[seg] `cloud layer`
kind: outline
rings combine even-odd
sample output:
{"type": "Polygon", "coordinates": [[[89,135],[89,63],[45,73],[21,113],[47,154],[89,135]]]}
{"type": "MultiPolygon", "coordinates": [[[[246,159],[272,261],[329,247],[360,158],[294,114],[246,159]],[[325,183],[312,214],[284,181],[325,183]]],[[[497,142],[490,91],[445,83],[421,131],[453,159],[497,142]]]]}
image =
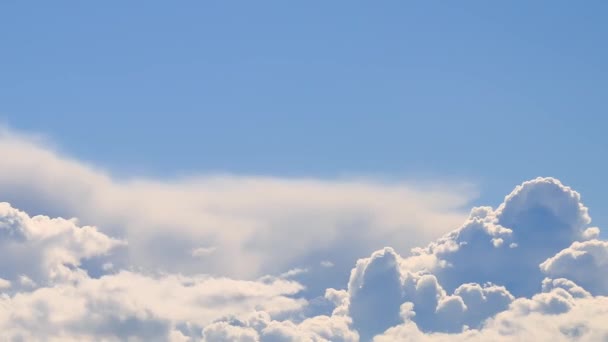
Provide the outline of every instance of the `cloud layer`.
{"type": "Polygon", "coordinates": [[[463,208],[475,195],[474,189],[466,184],[430,183],[420,185],[404,182],[384,182],[357,178],[332,180],[234,176],[224,175],[193,177],[165,181],[137,178],[119,181],[100,169],[64,156],[46,146],[53,145],[44,141],[4,132],[0,139],[0,189],[4,200],[23,210],[33,213],[65,217],[78,217],[81,222],[99,227],[102,232],[129,242],[128,264],[148,269],[191,274],[205,273],[251,279],[269,273],[279,273],[291,268],[328,261],[347,269],[358,258],[392,241],[398,244],[403,251],[436,238],[458,225],[467,215],[463,208]]]}
{"type": "Polygon", "coordinates": [[[497,208],[475,207],[465,216],[459,210],[474,195],[460,185],[441,189],[435,186],[417,187],[403,183],[382,183],[359,180],[308,180],[249,177],[210,177],[171,182],[144,180],[117,181],[97,169],[69,159],[30,140],[6,134],[0,142],[0,189],[8,202],[0,203],[0,329],[3,340],[264,341],[470,341],[511,340],[600,341],[608,339],[608,241],[602,240],[577,192],[553,178],[539,178],[522,183],[511,192],[497,208]],[[62,217],[32,216],[39,213],[52,214],[62,217]],[[77,216],[80,220],[60,218],[77,216]]]}

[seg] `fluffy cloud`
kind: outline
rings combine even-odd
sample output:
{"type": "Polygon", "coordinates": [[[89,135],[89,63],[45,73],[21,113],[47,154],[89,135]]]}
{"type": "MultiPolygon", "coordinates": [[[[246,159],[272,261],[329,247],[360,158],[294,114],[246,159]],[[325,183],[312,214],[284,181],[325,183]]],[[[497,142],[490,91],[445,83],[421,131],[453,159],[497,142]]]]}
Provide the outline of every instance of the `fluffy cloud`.
{"type": "Polygon", "coordinates": [[[359,334],[352,329],[352,321],[343,306],[348,304],[342,301],[347,300],[345,291],[328,290],[325,296],[328,300],[335,301],[337,308],[329,315],[319,315],[296,322],[292,320],[274,321],[266,312],[256,312],[242,320],[232,319],[219,321],[205,327],[203,333],[205,341],[257,341],[272,342],[291,341],[306,342],[310,341],[327,342],[331,341],[338,342],[359,342],[359,334]]]}
{"type": "Polygon", "coordinates": [[[84,275],[78,268],[83,260],[105,255],[118,246],[125,246],[124,242],[109,237],[91,226],[79,227],[76,221],[57,218],[52,219],[46,216],[38,216],[30,217],[25,213],[14,208],[9,203],[0,203],[0,247],[2,254],[0,261],[0,268],[3,279],[1,283],[3,288],[9,288],[12,284],[17,287],[31,287],[38,285],[50,285],[54,283],[78,279],[84,275]]]}
{"type": "MultiPolygon", "coordinates": [[[[496,210],[488,207],[474,208],[462,226],[423,248],[414,248],[410,256],[402,256],[390,247],[383,248],[356,262],[345,290],[327,289],[323,298],[310,300],[302,296],[303,286],[294,279],[309,272],[305,269],[293,269],[276,276],[264,276],[254,280],[240,280],[208,275],[151,272],[138,268],[109,267],[105,257],[123,258],[131,244],[111,237],[90,226],[79,226],[77,221],[29,215],[4,203],[0,205],[0,242],[4,247],[0,273],[4,293],[0,299],[0,327],[7,338],[31,340],[46,338],[62,340],[123,339],[190,341],[306,341],[463,340],[514,339],[596,340],[608,333],[599,323],[607,316],[605,297],[599,297],[605,292],[606,242],[598,239],[600,229],[585,227],[591,222],[578,194],[555,179],[539,178],[516,188],[496,210]],[[97,276],[91,275],[90,260],[97,258],[102,265],[97,276]],[[552,235],[543,239],[533,237],[541,233],[552,235]],[[316,313],[324,307],[331,308],[328,313],[316,313]]],[[[199,247],[189,251],[203,258],[213,254],[212,247],[199,247]]]]}
{"type": "Polygon", "coordinates": [[[26,207],[29,213],[54,213],[81,220],[35,216],[0,202],[0,330],[3,338],[17,340],[260,341],[463,341],[518,340],[592,341],[607,340],[608,242],[602,239],[599,227],[590,227],[591,220],[579,194],[554,178],[537,178],[517,186],[497,208],[477,207],[464,216],[458,209],[470,199],[469,194],[460,195],[458,186],[446,190],[357,180],[331,181],[241,177],[194,178],[170,183],[145,180],[118,181],[93,168],[67,158],[20,137],[6,135],[0,141],[0,152],[7,156],[0,161],[0,191],[9,199],[26,207]],[[353,263],[346,263],[357,255],[370,255],[353,263]],[[332,279],[335,289],[322,277],[332,279]]]}
{"type": "Polygon", "coordinates": [[[3,338],[27,340],[37,340],[49,337],[61,340],[78,340],[97,339],[122,340],[133,337],[145,340],[166,339],[201,335],[202,328],[225,316],[244,316],[257,309],[272,317],[300,310],[306,304],[306,300],[294,297],[304,288],[299,283],[283,278],[266,276],[258,280],[250,281],[208,276],[185,276],[177,274],[148,274],[131,270],[123,270],[93,278],[82,265],[83,261],[110,253],[116,247],[127,248],[124,242],[110,238],[93,227],[77,225],[74,220],[54,219],[44,216],[31,217],[5,203],[0,203],[0,244],[2,251],[0,266],[1,285],[0,308],[0,328],[3,338]]]}
{"type": "Polygon", "coordinates": [[[477,327],[487,318],[507,308],[514,298],[505,287],[489,284],[480,285],[475,283],[461,284],[452,294],[448,294],[441,285],[436,276],[425,270],[413,272],[404,269],[401,264],[405,261],[390,248],[376,252],[369,258],[360,260],[353,271],[349,285],[349,313],[363,339],[368,340],[387,329],[400,323],[405,315],[415,322],[422,331],[432,331],[459,332],[464,326],[477,327]],[[403,313],[406,307],[409,313],[403,313]]]}
{"type": "MultiPolygon", "coordinates": [[[[332,318],[341,317],[353,320],[347,327],[357,332],[361,341],[458,341],[519,340],[593,341],[607,339],[608,329],[601,323],[607,319],[606,298],[599,296],[605,288],[606,241],[597,240],[599,228],[587,226],[591,221],[578,193],[553,178],[539,178],[519,185],[496,210],[488,207],[474,208],[470,216],[461,227],[423,248],[413,249],[412,255],[404,257],[389,247],[377,251],[367,258],[360,259],[352,271],[347,290],[330,290],[326,295],[336,306],[332,318]]],[[[280,341],[325,341],[327,337],[312,337],[296,333],[296,323],[284,321],[274,324],[280,341]]],[[[269,325],[254,329],[252,324],[238,324],[241,328],[253,329],[259,341],[273,341],[263,334],[269,325]]],[[[341,340],[334,335],[332,340],[341,340]]]]}
{"type": "Polygon", "coordinates": [[[582,286],[593,294],[608,295],[608,241],[592,240],[581,242],[575,242],[570,246],[548,259],[540,265],[542,271],[546,274],[552,277],[565,277],[574,281],[582,286]]]}
{"type": "Polygon", "coordinates": [[[537,294],[530,299],[524,298],[518,299],[512,303],[508,310],[499,313],[494,317],[486,321],[481,329],[470,329],[456,334],[436,333],[423,333],[413,321],[408,320],[402,324],[389,329],[384,333],[375,337],[374,342],[400,341],[497,341],[604,341],[608,336],[608,328],[605,323],[608,318],[608,312],[606,308],[608,297],[577,298],[572,294],[560,288],[547,293],[537,294]]]}
{"type": "Polygon", "coordinates": [[[448,291],[452,291],[462,284],[471,282],[478,283],[489,282],[505,286],[516,296],[524,295],[529,296],[537,292],[544,276],[539,270],[539,264],[579,239],[583,239],[590,220],[587,208],[581,203],[579,194],[553,178],[540,178],[523,183],[515,189],[496,210],[488,207],[474,208],[463,226],[424,248],[413,250],[415,255],[408,258],[403,264],[406,269],[415,270],[426,269],[434,273],[448,291]],[[526,277],[518,276],[526,273],[526,277]]]}
{"type": "Polygon", "coordinates": [[[607,311],[601,309],[606,301],[606,297],[592,297],[606,294],[606,272],[608,244],[604,241],[593,239],[599,236],[599,228],[587,226],[591,221],[578,193],[551,178],[539,178],[519,185],[496,210],[486,207],[473,209],[469,218],[462,227],[422,249],[415,249],[412,256],[403,258],[388,248],[375,253],[369,258],[360,260],[353,271],[349,288],[351,312],[355,321],[360,311],[371,319],[381,316],[373,330],[368,326],[369,320],[364,318],[358,327],[361,334],[379,341],[470,340],[569,340],[575,338],[588,341],[602,340],[607,337],[608,330],[598,323],[606,319],[607,311]],[[378,298],[371,301],[357,297],[366,290],[378,298]],[[391,304],[375,306],[380,301],[391,304]],[[398,316],[402,324],[394,324],[398,316]],[[548,275],[557,279],[544,278],[548,275]]]}

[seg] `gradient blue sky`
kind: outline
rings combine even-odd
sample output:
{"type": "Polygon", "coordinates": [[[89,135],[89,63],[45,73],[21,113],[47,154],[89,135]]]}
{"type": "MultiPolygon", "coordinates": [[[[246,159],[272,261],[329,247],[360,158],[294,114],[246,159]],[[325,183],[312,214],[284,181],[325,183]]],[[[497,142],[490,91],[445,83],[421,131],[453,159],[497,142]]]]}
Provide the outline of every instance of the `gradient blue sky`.
{"type": "Polygon", "coordinates": [[[348,1],[188,1],[178,2],[134,1],[72,2],[64,1],[3,1],[0,8],[0,116],[7,125],[22,131],[46,134],[69,154],[122,175],[172,176],[186,174],[224,172],[242,174],[319,177],[358,175],[398,178],[455,179],[478,183],[482,194],[478,203],[497,205],[516,183],[538,176],[554,176],[581,192],[596,224],[606,227],[608,219],[606,146],[608,74],[608,2],[589,0],[574,7],[571,1],[366,2],[348,1]]]}

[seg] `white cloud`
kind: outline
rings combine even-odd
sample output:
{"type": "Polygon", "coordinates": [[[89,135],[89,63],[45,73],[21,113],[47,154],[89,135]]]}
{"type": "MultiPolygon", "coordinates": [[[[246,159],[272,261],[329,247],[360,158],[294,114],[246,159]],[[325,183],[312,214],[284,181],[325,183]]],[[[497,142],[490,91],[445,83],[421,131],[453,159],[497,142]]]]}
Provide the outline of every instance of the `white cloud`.
{"type": "MultiPolygon", "coordinates": [[[[588,237],[586,225],[590,223],[587,208],[582,205],[579,194],[552,178],[539,178],[519,185],[496,210],[488,207],[474,208],[464,225],[423,249],[413,249],[413,256],[403,258],[390,247],[373,253],[370,258],[360,259],[352,272],[349,284],[349,313],[363,339],[367,340],[393,326],[400,326],[387,335],[394,340],[396,331],[405,331],[409,337],[413,326],[420,336],[444,336],[438,333],[458,333],[465,329],[482,329],[484,337],[488,338],[485,331],[489,319],[510,307],[523,303],[534,304],[534,308],[528,310],[545,314],[561,314],[571,311],[573,298],[587,298],[586,294],[605,294],[608,288],[606,280],[608,253],[606,242],[595,240],[574,242],[588,237]],[[495,243],[498,239],[518,246],[507,248],[503,243],[495,243]],[[534,296],[531,303],[515,296],[534,296]],[[560,279],[546,280],[546,275],[560,279]],[[552,292],[538,294],[542,289],[552,292]]],[[[599,229],[594,228],[594,235],[599,235],[599,229]]]]}
{"type": "Polygon", "coordinates": [[[600,233],[600,229],[597,227],[589,227],[591,228],[587,228],[583,233],[583,239],[590,240],[599,238],[600,233]]]}
{"type": "Polygon", "coordinates": [[[72,283],[40,288],[28,293],[22,293],[0,299],[0,328],[3,332],[3,337],[39,340],[46,336],[74,339],[90,339],[102,337],[122,340],[128,337],[151,338],[157,339],[188,326],[193,330],[185,329],[182,333],[195,334],[214,321],[226,316],[245,316],[256,310],[261,310],[272,316],[299,310],[305,304],[305,300],[290,298],[302,288],[296,283],[277,279],[263,282],[241,281],[221,278],[164,276],[147,276],[122,270],[119,274],[105,276],[98,279],[85,278],[76,283],[72,283]]]}
{"type": "Polygon", "coordinates": [[[515,189],[496,210],[488,207],[474,208],[463,226],[422,249],[414,249],[414,256],[408,257],[402,264],[407,270],[416,271],[427,269],[435,274],[443,286],[452,291],[464,283],[481,283],[490,282],[506,286],[515,295],[531,295],[537,292],[544,276],[539,270],[539,264],[575,241],[582,239],[586,226],[590,221],[586,208],[580,201],[580,195],[554,178],[538,178],[522,184],[515,189]],[[496,244],[497,238],[504,242],[496,244]],[[526,274],[525,278],[519,275],[526,274]]]}
{"type": "Polygon", "coordinates": [[[230,325],[229,323],[220,321],[211,324],[205,327],[203,331],[203,334],[205,341],[222,342],[259,342],[259,335],[254,328],[230,325]]]}
{"type": "Polygon", "coordinates": [[[109,262],[100,263],[102,270],[114,273],[91,277],[82,266],[85,259],[109,253],[118,253],[131,247],[100,232],[95,227],[79,227],[76,221],[30,216],[4,203],[1,217],[3,233],[0,243],[20,243],[20,249],[4,249],[5,258],[12,260],[26,251],[31,264],[2,265],[0,276],[5,277],[13,270],[16,282],[24,286],[0,297],[0,329],[10,338],[35,340],[47,335],[62,340],[105,339],[112,340],[135,339],[227,341],[338,341],[351,342],[372,340],[455,341],[573,339],[588,341],[601,339],[608,331],[599,323],[608,318],[602,307],[607,303],[605,297],[596,296],[605,292],[606,241],[586,239],[590,220],[577,195],[554,179],[537,179],[517,188],[497,210],[486,207],[474,208],[462,227],[405,257],[388,246],[357,262],[345,290],[328,289],[323,300],[308,301],[302,297],[303,286],[294,279],[305,275],[310,271],[294,268],[276,277],[264,276],[256,280],[241,280],[205,275],[182,275],[175,273],[154,273],[103,266],[109,262]],[[334,309],[324,314],[311,314],[309,308],[323,302],[334,309]],[[52,265],[63,272],[61,277],[54,277],[41,266],[52,265]],[[537,234],[553,234],[558,236],[529,241],[537,234]],[[519,206],[517,210],[510,208],[512,202],[519,206]],[[552,194],[547,201],[544,191],[552,194]],[[514,249],[506,244],[518,243],[514,249]],[[508,254],[515,249],[519,255],[508,254]],[[444,284],[459,284],[453,288],[444,284]]]}
{"type": "MultiPolygon", "coordinates": [[[[231,340],[275,342],[284,341],[352,342],[360,341],[358,333],[351,328],[351,319],[342,311],[337,309],[330,315],[320,315],[305,319],[300,322],[295,322],[291,320],[273,320],[267,313],[258,311],[241,320],[232,319],[216,322],[206,327],[203,334],[205,341],[218,341],[231,340]]],[[[329,291],[326,297],[330,298],[336,295],[335,292],[329,291]]]]}
{"type": "Polygon", "coordinates": [[[34,287],[38,284],[45,285],[80,278],[83,272],[78,272],[78,267],[84,259],[103,256],[107,254],[113,249],[120,246],[124,246],[124,242],[109,237],[90,226],[79,227],[75,220],[68,220],[43,216],[37,216],[31,217],[25,213],[14,208],[9,203],[0,203],[0,246],[3,255],[0,259],[0,268],[2,277],[12,282],[16,282],[25,287],[34,287]]]}
{"type": "Polygon", "coordinates": [[[6,197],[29,208],[28,212],[60,213],[66,217],[79,216],[79,220],[30,215],[8,203],[0,203],[0,332],[9,340],[59,340],[260,341],[467,341],[512,340],[596,341],[606,339],[608,315],[608,242],[600,239],[600,228],[587,226],[592,222],[579,194],[554,178],[536,178],[515,188],[497,208],[474,207],[467,218],[458,211],[470,198],[470,193],[460,194],[458,187],[441,190],[360,180],[317,180],[250,177],[208,177],[169,182],[143,180],[117,181],[96,169],[67,158],[20,137],[5,135],[0,141],[0,190],[6,197]],[[379,249],[355,263],[348,281],[327,290],[323,278],[342,274],[350,257],[369,254],[372,248],[389,243],[393,246],[379,249]],[[324,289],[324,296],[314,297],[310,288],[324,289]],[[428,243],[425,247],[406,249],[428,243]]]}
{"type": "Polygon", "coordinates": [[[608,297],[578,298],[562,288],[557,288],[549,292],[537,294],[530,299],[524,298],[518,299],[511,304],[509,308],[490,319],[484,324],[482,329],[470,329],[456,334],[434,333],[424,333],[411,320],[400,325],[390,328],[383,334],[376,337],[374,342],[405,341],[501,341],[604,341],[608,335],[608,327],[604,324],[608,318],[608,312],[605,308],[608,303],[608,297]]]}
{"type": "Polygon", "coordinates": [[[550,277],[564,277],[572,280],[594,294],[608,295],[608,241],[594,240],[580,242],[575,242],[569,247],[561,251],[544,262],[540,266],[541,270],[550,277]]]}
{"type": "Polygon", "coordinates": [[[268,276],[258,280],[238,280],[204,275],[190,276],[175,274],[149,274],[128,270],[93,278],[81,266],[85,259],[109,253],[117,246],[126,247],[123,242],[106,236],[93,227],[79,227],[75,220],[53,219],[43,216],[31,217],[3,202],[0,206],[0,243],[3,247],[0,265],[1,286],[5,293],[0,296],[0,329],[5,339],[39,340],[48,337],[62,340],[123,339],[134,337],[146,340],[177,338],[187,333],[192,335],[217,319],[228,316],[244,316],[255,310],[264,311],[270,318],[301,310],[307,301],[296,296],[304,288],[300,283],[286,279],[268,276]]]}
{"type": "Polygon", "coordinates": [[[389,243],[394,244],[404,250],[429,241],[457,226],[467,214],[460,209],[476,195],[470,186],[445,184],[424,185],[402,182],[385,182],[362,179],[343,179],[329,180],[234,176],[223,175],[195,177],[167,181],[137,178],[119,181],[102,170],[65,156],[48,148],[49,143],[36,141],[6,131],[0,137],[0,190],[6,200],[27,211],[70,217],[76,216],[83,222],[97,226],[105,234],[129,241],[128,263],[138,267],[191,274],[204,273],[253,278],[264,274],[281,272],[296,267],[307,267],[328,259],[344,268],[360,256],[389,243]],[[205,254],[205,258],[192,258],[192,251],[203,247],[193,254],[205,254]],[[213,253],[205,247],[216,247],[213,253]]]}

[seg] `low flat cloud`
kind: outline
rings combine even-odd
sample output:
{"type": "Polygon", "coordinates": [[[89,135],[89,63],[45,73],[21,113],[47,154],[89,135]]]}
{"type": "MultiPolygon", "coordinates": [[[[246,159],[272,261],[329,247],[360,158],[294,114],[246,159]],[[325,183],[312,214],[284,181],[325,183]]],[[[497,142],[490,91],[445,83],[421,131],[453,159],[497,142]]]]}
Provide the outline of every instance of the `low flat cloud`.
{"type": "Polygon", "coordinates": [[[48,147],[53,144],[5,130],[0,136],[0,188],[4,200],[29,213],[75,218],[112,236],[129,242],[128,264],[146,269],[193,274],[201,273],[252,278],[269,273],[278,273],[297,267],[306,267],[329,259],[345,268],[361,256],[390,243],[397,243],[403,251],[434,239],[460,224],[466,216],[465,206],[477,194],[471,185],[425,182],[423,186],[412,182],[387,182],[353,178],[328,180],[309,178],[286,178],[251,176],[215,175],[166,180],[138,178],[118,179],[103,170],[66,156],[48,147]],[[205,254],[204,258],[192,258],[195,250],[197,255],[205,254]],[[214,248],[213,253],[204,253],[205,248],[214,248]]]}

